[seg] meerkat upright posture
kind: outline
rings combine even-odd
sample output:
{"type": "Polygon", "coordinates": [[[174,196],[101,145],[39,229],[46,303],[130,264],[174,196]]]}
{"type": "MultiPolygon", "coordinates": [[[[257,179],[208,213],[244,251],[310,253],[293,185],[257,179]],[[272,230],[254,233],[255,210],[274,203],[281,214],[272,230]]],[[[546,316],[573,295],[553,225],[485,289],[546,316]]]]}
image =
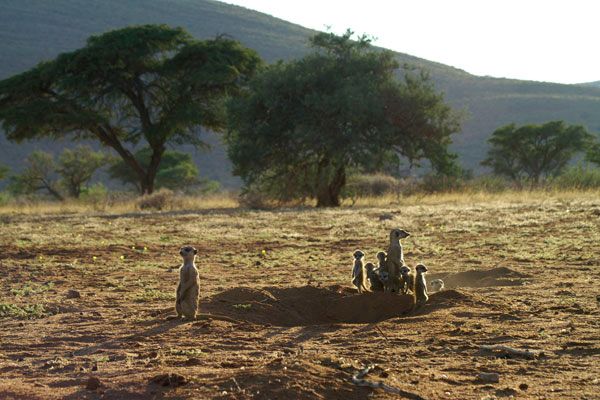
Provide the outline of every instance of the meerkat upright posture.
{"type": "Polygon", "coordinates": [[[434,292],[438,292],[443,290],[444,288],[444,283],[442,279],[435,279],[430,282],[430,285],[434,292]]]}
{"type": "Polygon", "coordinates": [[[411,292],[412,291],[414,283],[414,277],[411,273],[411,270],[409,266],[405,265],[403,265],[400,269],[400,292],[403,294],[407,294],[410,288],[411,292]]]}
{"type": "Polygon", "coordinates": [[[428,271],[425,265],[419,264],[415,267],[416,275],[414,285],[414,292],[416,299],[416,305],[420,306],[427,302],[428,300],[427,284],[425,278],[425,273],[428,271]]]}
{"type": "Polygon", "coordinates": [[[369,262],[365,266],[367,278],[370,283],[370,290],[374,292],[377,291],[381,292],[385,289],[379,275],[379,271],[375,268],[374,264],[369,262]]]}
{"type": "Polygon", "coordinates": [[[365,274],[364,270],[363,261],[364,253],[360,250],[356,250],[353,254],[354,259],[354,263],[352,273],[352,284],[357,287],[359,294],[367,290],[365,284],[365,274]]]}
{"type": "Polygon", "coordinates": [[[386,262],[391,281],[393,285],[393,291],[399,291],[400,279],[400,269],[404,264],[403,249],[400,240],[409,236],[409,233],[401,229],[396,228],[391,230],[390,235],[390,243],[388,249],[386,262]]]}
{"type": "Polygon", "coordinates": [[[176,312],[179,317],[183,316],[189,319],[194,319],[198,311],[199,301],[199,274],[195,264],[195,258],[198,250],[191,246],[185,246],[180,249],[180,254],[183,259],[183,264],[180,269],[180,277],[176,295],[176,312]]]}
{"type": "Polygon", "coordinates": [[[391,292],[390,288],[389,271],[387,267],[386,260],[387,256],[385,252],[381,251],[376,254],[378,261],[378,266],[377,268],[380,280],[383,284],[384,292],[391,292]]]}

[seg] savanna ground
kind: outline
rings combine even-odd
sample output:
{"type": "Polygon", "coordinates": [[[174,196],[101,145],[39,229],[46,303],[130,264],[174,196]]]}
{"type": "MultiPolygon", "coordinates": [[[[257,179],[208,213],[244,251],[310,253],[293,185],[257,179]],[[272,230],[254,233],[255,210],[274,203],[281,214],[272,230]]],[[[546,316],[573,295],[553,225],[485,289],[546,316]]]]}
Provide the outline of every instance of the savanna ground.
{"type": "Polygon", "coordinates": [[[125,212],[0,212],[0,399],[121,399],[254,398],[261,399],[375,398],[478,399],[488,398],[600,399],[600,192],[556,194],[539,193],[473,197],[466,195],[414,199],[397,204],[347,207],[333,210],[298,209],[258,211],[230,208],[155,213],[125,212]],[[448,290],[431,295],[430,301],[418,311],[407,312],[402,296],[356,294],[349,286],[353,250],[362,248],[373,262],[377,251],[386,248],[389,228],[406,228],[413,236],[403,241],[408,265],[424,262],[430,269],[429,279],[444,277],[448,290]],[[201,312],[219,316],[188,322],[172,319],[179,261],[178,247],[188,243],[200,249],[201,312]],[[407,391],[402,396],[352,384],[351,376],[370,363],[379,366],[365,378],[407,391]],[[532,359],[483,351],[480,346],[497,344],[533,351],[532,359]],[[499,383],[478,380],[481,372],[499,373],[499,383]]]}

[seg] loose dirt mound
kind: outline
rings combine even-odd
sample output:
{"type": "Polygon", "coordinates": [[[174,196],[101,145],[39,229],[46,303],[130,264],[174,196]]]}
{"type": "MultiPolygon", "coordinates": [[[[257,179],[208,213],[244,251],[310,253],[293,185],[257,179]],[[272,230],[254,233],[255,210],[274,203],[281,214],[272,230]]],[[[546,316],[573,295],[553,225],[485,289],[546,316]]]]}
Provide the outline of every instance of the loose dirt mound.
{"type": "Polygon", "coordinates": [[[214,296],[207,302],[202,305],[203,312],[224,315],[234,319],[258,323],[282,326],[299,326],[338,323],[370,323],[400,316],[411,310],[412,306],[411,296],[405,295],[392,295],[380,293],[373,293],[360,295],[336,286],[328,288],[322,288],[311,286],[289,288],[267,288],[263,289],[239,288],[231,289],[214,296]]]}
{"type": "Polygon", "coordinates": [[[446,288],[469,287],[481,287],[504,286],[518,286],[523,284],[529,276],[515,271],[505,267],[499,267],[486,270],[471,270],[457,273],[447,274],[432,274],[428,276],[428,281],[439,278],[443,280],[446,288]]]}

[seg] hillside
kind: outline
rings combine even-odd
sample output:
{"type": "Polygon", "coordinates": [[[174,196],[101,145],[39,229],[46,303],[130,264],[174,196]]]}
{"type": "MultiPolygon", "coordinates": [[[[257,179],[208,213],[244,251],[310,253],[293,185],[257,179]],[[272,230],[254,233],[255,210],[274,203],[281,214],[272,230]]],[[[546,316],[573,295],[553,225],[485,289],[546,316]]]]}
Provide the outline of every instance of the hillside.
{"type": "MultiPolygon", "coordinates": [[[[88,36],[132,24],[161,23],[184,27],[196,37],[205,38],[226,34],[255,49],[269,62],[301,56],[307,51],[306,40],[315,31],[247,9],[209,0],[55,0],[51,2],[43,0],[4,0],[0,20],[0,79],[30,68],[40,61],[53,58],[61,52],[72,50],[82,46],[88,36]]],[[[464,166],[477,169],[480,160],[484,158],[487,138],[495,128],[511,122],[522,123],[560,119],[584,125],[596,132],[600,132],[600,88],[596,86],[565,85],[473,76],[459,69],[399,53],[399,61],[412,63],[429,69],[439,89],[444,91],[449,101],[457,108],[465,109],[469,117],[464,126],[463,132],[455,137],[454,149],[459,153],[464,166]]],[[[223,181],[227,185],[235,185],[237,180],[230,176],[228,162],[216,136],[209,139],[216,146],[212,152],[194,154],[203,175],[223,181]]],[[[56,151],[66,144],[41,142],[20,144],[7,143],[5,137],[0,135],[0,161],[18,170],[23,158],[33,149],[40,148],[56,151]]]]}
{"type": "Polygon", "coordinates": [[[580,85],[585,86],[592,87],[596,87],[600,88],[600,81],[595,81],[593,82],[589,82],[580,84],[580,85]]]}

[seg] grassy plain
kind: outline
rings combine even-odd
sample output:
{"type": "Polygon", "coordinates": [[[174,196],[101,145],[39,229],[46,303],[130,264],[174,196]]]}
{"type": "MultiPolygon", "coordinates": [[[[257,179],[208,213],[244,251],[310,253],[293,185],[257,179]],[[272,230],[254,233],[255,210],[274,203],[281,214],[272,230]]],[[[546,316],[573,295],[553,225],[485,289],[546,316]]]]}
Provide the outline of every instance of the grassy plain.
{"type": "Polygon", "coordinates": [[[244,399],[399,398],[382,390],[355,386],[351,376],[368,364],[379,365],[367,378],[402,390],[405,398],[448,399],[518,398],[551,399],[598,399],[600,355],[600,192],[536,193],[463,194],[360,200],[352,207],[323,210],[304,208],[255,211],[238,208],[233,200],[183,204],[183,209],[155,213],[135,211],[131,203],[102,209],[78,205],[9,207],[0,211],[0,399],[143,399],[224,398],[244,399]],[[401,296],[358,295],[350,288],[351,252],[360,247],[373,262],[377,251],[385,249],[390,227],[401,227],[413,233],[403,244],[408,265],[424,262],[430,269],[429,279],[442,277],[448,290],[434,294],[422,309],[404,313],[401,296]],[[201,312],[219,317],[191,322],[172,320],[180,245],[188,243],[200,249],[201,312]],[[532,359],[486,352],[481,345],[501,345],[533,351],[532,359]],[[477,378],[480,372],[499,373],[499,383],[482,381],[477,378]]]}

